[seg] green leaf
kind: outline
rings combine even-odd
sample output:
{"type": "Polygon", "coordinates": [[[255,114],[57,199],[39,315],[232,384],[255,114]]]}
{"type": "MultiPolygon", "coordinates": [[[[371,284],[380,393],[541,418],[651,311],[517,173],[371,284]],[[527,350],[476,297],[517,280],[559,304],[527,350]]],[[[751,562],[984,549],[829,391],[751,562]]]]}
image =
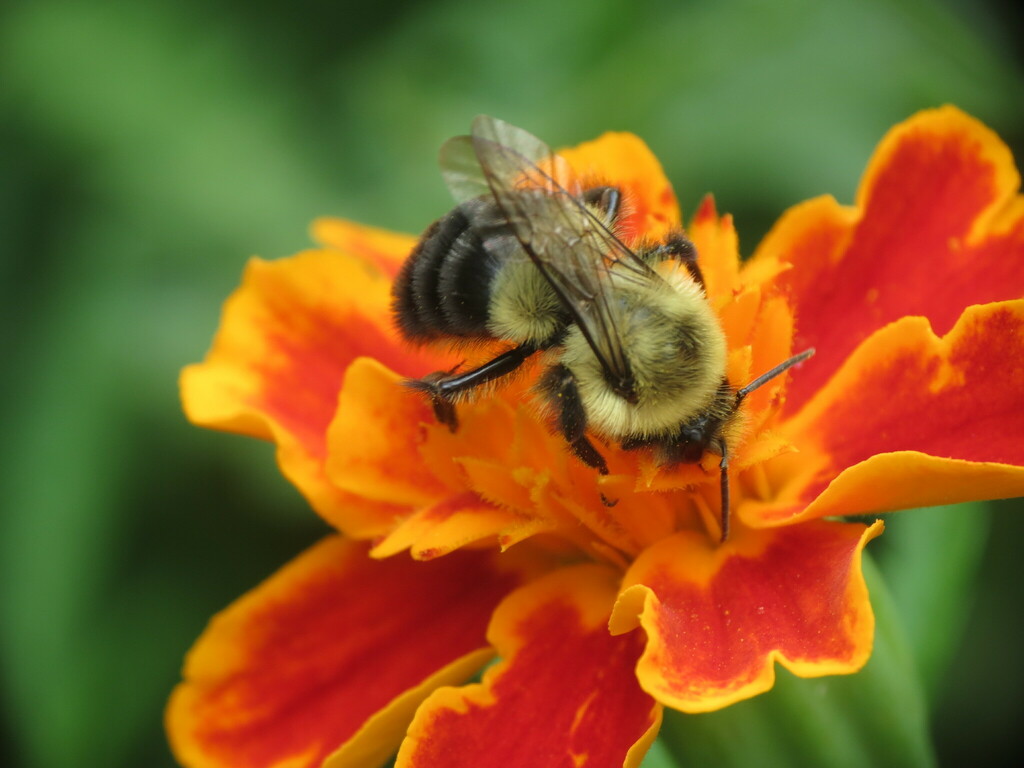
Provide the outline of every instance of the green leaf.
{"type": "Polygon", "coordinates": [[[990,522],[986,503],[976,503],[927,509],[890,516],[887,521],[887,529],[878,558],[880,570],[884,573],[900,615],[929,699],[933,703],[945,671],[961,643],[970,610],[974,602],[973,594],[985,549],[990,522]]]}
{"type": "Polygon", "coordinates": [[[641,768],[677,768],[681,764],[676,762],[668,746],[659,738],[653,744],[641,763],[641,768]]]}
{"type": "Polygon", "coordinates": [[[874,564],[865,555],[864,568],[877,621],[874,652],[865,669],[854,675],[802,680],[780,668],[776,685],[771,692],[715,713],[687,715],[667,710],[660,738],[680,765],[744,766],[759,765],[841,768],[870,765],[875,766],[923,767],[935,765],[927,719],[927,709],[917,670],[892,600],[874,564]]]}

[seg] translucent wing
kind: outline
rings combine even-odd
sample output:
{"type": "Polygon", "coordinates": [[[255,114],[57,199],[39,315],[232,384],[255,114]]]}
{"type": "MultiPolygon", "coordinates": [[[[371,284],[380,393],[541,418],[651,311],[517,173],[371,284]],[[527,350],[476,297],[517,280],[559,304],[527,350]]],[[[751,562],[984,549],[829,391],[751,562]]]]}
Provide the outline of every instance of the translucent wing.
{"type": "MultiPolygon", "coordinates": [[[[566,161],[533,135],[494,118],[479,116],[473,123],[472,135],[452,139],[442,147],[441,163],[446,182],[458,200],[463,201],[490,194],[495,199],[512,234],[570,312],[599,361],[610,384],[626,398],[633,396],[633,378],[620,334],[620,304],[612,299],[613,280],[661,281],[660,277],[613,234],[606,224],[582,201],[584,190],[566,161]]],[[[483,239],[508,233],[480,233],[483,239]]]]}

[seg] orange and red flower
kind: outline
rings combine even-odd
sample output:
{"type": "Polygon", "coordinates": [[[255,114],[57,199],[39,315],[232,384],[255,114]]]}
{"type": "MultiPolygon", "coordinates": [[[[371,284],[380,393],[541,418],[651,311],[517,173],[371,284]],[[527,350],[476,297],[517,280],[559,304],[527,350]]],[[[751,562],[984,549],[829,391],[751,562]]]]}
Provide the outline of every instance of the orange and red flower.
{"type": "MultiPolygon", "coordinates": [[[[744,403],[746,435],[732,457],[735,523],[729,541],[718,543],[716,457],[694,466],[662,469],[648,456],[603,446],[611,472],[602,478],[574,458],[531,405],[528,375],[461,408],[457,433],[435,423],[428,404],[400,380],[451,366],[450,356],[406,348],[392,327],[389,284],[415,239],[336,220],[315,223],[320,248],[272,263],[253,261],[231,299],[209,356],[181,376],[186,413],[194,423],[274,440],[281,469],[340,535],[320,543],[216,617],[190,654],[166,715],[172,744],[182,764],[199,767],[373,766],[399,749],[398,766],[637,765],[658,731],[663,705],[687,712],[712,711],[771,688],[776,662],[804,677],[855,672],[869,657],[875,623],[861,571],[860,552],[883,528],[831,518],[1024,493],[1024,233],[1024,202],[1010,152],[991,131],[952,107],[921,113],[889,132],[868,168],[854,208],[820,197],[787,211],[750,260],[741,264],[731,219],[706,200],[690,224],[711,302],[729,339],[728,380],[742,384],[803,348],[816,347],[812,361],[753,393],[744,403]],[[480,683],[464,683],[494,656],[480,683]]],[[[562,154],[580,174],[622,187],[629,201],[628,235],[655,239],[681,222],[674,195],[652,154],[632,135],[610,134],[562,154]]]]}

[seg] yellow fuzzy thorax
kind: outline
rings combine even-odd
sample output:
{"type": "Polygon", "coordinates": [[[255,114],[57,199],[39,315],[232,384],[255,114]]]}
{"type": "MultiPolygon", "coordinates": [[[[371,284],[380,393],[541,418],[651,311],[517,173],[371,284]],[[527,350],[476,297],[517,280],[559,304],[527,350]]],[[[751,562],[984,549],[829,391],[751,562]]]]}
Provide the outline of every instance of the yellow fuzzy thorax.
{"type": "Polygon", "coordinates": [[[498,273],[493,284],[489,308],[488,329],[496,338],[509,340],[518,343],[531,341],[539,342],[551,337],[564,322],[564,311],[557,295],[533,263],[524,258],[520,260],[509,260],[498,273]]]}

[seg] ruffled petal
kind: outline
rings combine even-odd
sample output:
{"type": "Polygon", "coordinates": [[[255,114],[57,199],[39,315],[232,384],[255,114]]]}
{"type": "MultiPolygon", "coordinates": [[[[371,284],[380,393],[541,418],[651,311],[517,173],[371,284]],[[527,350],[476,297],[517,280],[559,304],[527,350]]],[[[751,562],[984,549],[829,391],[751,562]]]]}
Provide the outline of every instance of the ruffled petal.
{"type": "MultiPolygon", "coordinates": [[[[408,547],[417,558],[432,558],[470,543],[493,538],[505,548],[539,533],[555,531],[589,553],[595,544],[635,554],[645,542],[663,536],[675,515],[664,503],[628,498],[612,512],[602,501],[595,471],[570,456],[562,438],[551,433],[512,386],[459,406],[459,429],[454,433],[437,424],[425,397],[402,386],[398,376],[369,358],[354,361],[346,375],[336,418],[329,427],[327,473],[333,483],[342,490],[398,508],[389,531],[384,532],[374,555],[387,556],[408,547]]],[[[613,469],[618,463],[618,453],[609,453],[613,469]]]]}
{"type": "Polygon", "coordinates": [[[778,490],[771,502],[753,501],[740,507],[739,514],[748,525],[771,525],[824,516],[869,513],[924,506],[1024,495],[1024,407],[1020,404],[1024,387],[1024,299],[968,308],[949,335],[936,337],[925,318],[905,318],[872,335],[796,418],[781,426],[787,439],[800,448],[800,453],[781,456],[766,466],[769,483],[778,490]]]}
{"type": "Polygon", "coordinates": [[[441,556],[463,546],[484,540],[496,541],[501,534],[523,525],[528,519],[487,502],[472,492],[463,492],[422,508],[400,522],[391,532],[375,545],[371,553],[375,557],[387,557],[408,548],[413,558],[426,560],[441,556]]]}
{"type": "Polygon", "coordinates": [[[328,454],[326,469],[329,477],[336,486],[359,496],[395,505],[414,507],[431,504],[445,496],[450,489],[422,462],[419,451],[426,438],[425,424],[436,421],[426,397],[403,386],[400,376],[372,358],[360,358],[351,365],[345,375],[335,417],[327,430],[328,454]]]}
{"type": "Polygon", "coordinates": [[[792,295],[798,322],[796,348],[816,347],[817,355],[790,387],[786,411],[793,414],[829,379],[862,340],[886,324],[908,314],[927,317],[939,333],[947,333],[966,306],[1016,298],[1024,294],[1024,200],[1015,194],[1021,182],[1009,150],[990,129],[951,106],[920,113],[890,131],[877,149],[861,185],[855,209],[841,207],[828,197],[810,201],[789,211],[766,238],[751,263],[752,268],[762,258],[778,259],[794,266],[779,276],[776,283],[792,295]]]}
{"type": "Polygon", "coordinates": [[[683,531],[645,551],[628,572],[610,624],[612,632],[626,632],[640,625],[648,635],[647,646],[636,670],[641,686],[663,704],[687,712],[713,711],[772,688],[775,661],[802,677],[856,672],[866,662],[872,647],[874,620],[861,570],[860,554],[867,541],[881,533],[882,526],[813,521],[804,525],[764,531],[740,528],[725,544],[714,543],[703,533],[683,531]]]}
{"type": "Polygon", "coordinates": [[[634,134],[622,132],[607,132],[597,139],[557,152],[566,160],[586,185],[611,184],[619,187],[623,194],[623,209],[617,222],[617,230],[621,238],[628,244],[639,238],[656,242],[664,238],[668,231],[681,227],[681,218],[677,199],[660,163],[644,142],[634,134]]]}
{"type": "Polygon", "coordinates": [[[182,398],[187,416],[196,424],[274,440],[277,444],[279,465],[321,515],[350,535],[358,537],[378,534],[396,512],[385,504],[371,503],[331,486],[323,473],[327,427],[334,415],[344,371],[358,355],[370,354],[395,370],[412,376],[442,367],[441,362],[402,345],[392,327],[390,315],[390,284],[386,277],[369,265],[333,251],[312,251],[274,262],[250,261],[241,286],[226,302],[220,328],[205,362],[185,368],[181,378],[182,398]]]}
{"type": "Polygon", "coordinates": [[[688,233],[697,250],[698,260],[708,297],[717,308],[733,299],[733,291],[737,289],[740,263],[738,237],[731,215],[719,216],[712,195],[707,195],[702,201],[691,222],[688,233]]]}
{"type": "Polygon", "coordinates": [[[464,681],[491,656],[484,633],[494,607],[528,575],[524,560],[461,552],[431,563],[417,563],[402,557],[379,562],[366,557],[366,546],[334,536],[318,544],[213,619],[186,659],[183,682],[174,692],[167,711],[167,727],[176,757],[191,768],[250,768],[319,766],[322,760],[343,745],[332,765],[373,766],[395,751],[416,707],[436,686],[464,681]]]}
{"type": "Polygon", "coordinates": [[[487,671],[481,684],[436,690],[418,711],[397,759],[397,768],[516,766],[637,766],[655,736],[661,720],[660,707],[638,687],[633,669],[643,645],[639,633],[614,638],[607,632],[607,620],[618,585],[615,571],[598,565],[582,565],[555,572],[514,592],[497,610],[487,635],[504,661],[487,671]]]}
{"type": "Polygon", "coordinates": [[[326,247],[357,258],[373,265],[392,278],[396,275],[416,244],[417,238],[413,236],[330,217],[323,217],[314,221],[311,228],[314,240],[326,247]]]}

